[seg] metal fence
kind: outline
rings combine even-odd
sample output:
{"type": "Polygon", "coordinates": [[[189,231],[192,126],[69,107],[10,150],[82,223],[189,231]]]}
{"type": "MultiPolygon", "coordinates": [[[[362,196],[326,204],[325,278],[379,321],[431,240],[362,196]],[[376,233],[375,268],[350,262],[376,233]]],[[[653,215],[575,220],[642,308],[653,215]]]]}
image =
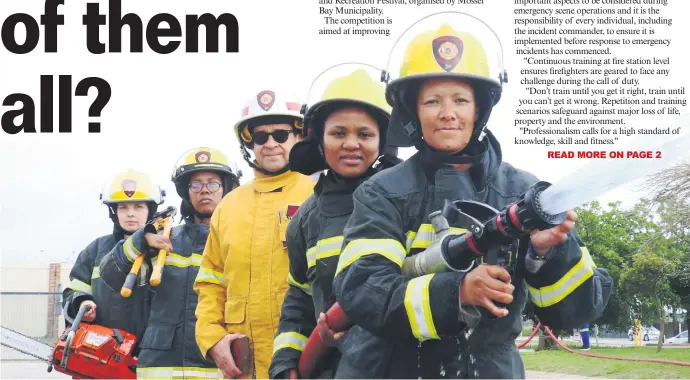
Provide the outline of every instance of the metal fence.
{"type": "Polygon", "coordinates": [[[47,339],[52,345],[60,332],[62,326],[64,328],[64,321],[62,317],[62,294],[50,292],[0,292],[1,320],[1,324],[5,327],[34,338],[41,339],[47,339]]]}

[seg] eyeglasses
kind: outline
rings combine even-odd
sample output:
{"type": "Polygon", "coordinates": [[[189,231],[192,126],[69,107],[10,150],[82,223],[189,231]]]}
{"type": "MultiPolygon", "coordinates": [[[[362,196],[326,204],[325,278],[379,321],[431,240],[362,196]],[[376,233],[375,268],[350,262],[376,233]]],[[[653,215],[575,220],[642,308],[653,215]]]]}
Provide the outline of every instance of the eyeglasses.
{"type": "Polygon", "coordinates": [[[268,140],[269,136],[272,136],[275,141],[280,144],[286,142],[291,132],[290,130],[279,129],[271,132],[257,131],[252,134],[253,139],[255,143],[261,145],[265,144],[268,140]]]}
{"type": "Polygon", "coordinates": [[[221,183],[217,182],[210,182],[206,184],[199,182],[194,181],[189,184],[189,188],[192,192],[196,193],[200,193],[203,189],[205,186],[209,192],[213,193],[217,191],[221,188],[221,183]]]}

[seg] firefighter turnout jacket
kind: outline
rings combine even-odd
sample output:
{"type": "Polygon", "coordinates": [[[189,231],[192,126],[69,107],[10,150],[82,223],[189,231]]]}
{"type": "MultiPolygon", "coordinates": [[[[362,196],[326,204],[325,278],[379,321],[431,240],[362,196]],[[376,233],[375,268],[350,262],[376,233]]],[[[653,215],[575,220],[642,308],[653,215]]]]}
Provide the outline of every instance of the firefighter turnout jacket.
{"type": "MultiPolygon", "coordinates": [[[[141,343],[141,351],[138,359],[137,378],[223,378],[220,370],[212,363],[205,360],[196,342],[195,335],[196,316],[195,311],[198,301],[198,296],[193,290],[193,284],[199,270],[202,255],[209,231],[209,226],[204,224],[195,224],[192,217],[188,217],[183,224],[171,228],[170,239],[173,247],[165,261],[160,284],[155,287],[149,286],[135,289],[131,295],[145,291],[149,294],[150,314],[147,328],[141,343]]],[[[100,265],[102,278],[112,288],[119,291],[136,258],[150,250],[144,238],[146,231],[142,228],[124,242],[118,243],[112,251],[104,257],[100,265]]]]}
{"type": "Polygon", "coordinates": [[[466,172],[430,161],[423,150],[401,164],[373,176],[354,192],[354,211],[344,231],[343,249],[339,258],[333,289],[344,312],[356,325],[346,333],[341,344],[342,357],[337,370],[336,378],[525,378],[524,366],[515,342],[522,328],[522,312],[528,300],[534,304],[537,315],[542,323],[553,328],[574,328],[601,315],[611,293],[612,279],[605,270],[595,268],[589,256],[583,254],[572,232],[567,241],[554,247],[551,257],[534,274],[526,269],[526,243],[514,244],[511,260],[516,265],[511,277],[515,289],[513,302],[507,306],[510,313],[504,318],[495,318],[482,308],[482,318],[468,326],[469,320],[460,317],[459,290],[465,274],[458,272],[430,274],[411,279],[401,275],[402,263],[406,256],[425,249],[436,237],[427,215],[443,208],[444,200],[471,200],[481,202],[500,210],[515,200],[537,181],[535,176],[503,162],[499,144],[489,131],[485,139],[488,149],[482,161],[466,172]]]}
{"type": "Polygon", "coordinates": [[[314,184],[310,177],[291,171],[275,176],[267,176],[255,170],[255,180],[239,187],[227,195],[217,207],[212,217],[209,236],[199,273],[193,287],[199,296],[199,304],[196,311],[197,319],[196,338],[203,356],[210,360],[209,350],[228,333],[238,333],[248,336],[252,347],[253,363],[256,378],[267,378],[272,354],[274,337],[277,331],[282,303],[288,288],[288,255],[286,243],[286,231],[290,220],[313,190],[314,184]]]}

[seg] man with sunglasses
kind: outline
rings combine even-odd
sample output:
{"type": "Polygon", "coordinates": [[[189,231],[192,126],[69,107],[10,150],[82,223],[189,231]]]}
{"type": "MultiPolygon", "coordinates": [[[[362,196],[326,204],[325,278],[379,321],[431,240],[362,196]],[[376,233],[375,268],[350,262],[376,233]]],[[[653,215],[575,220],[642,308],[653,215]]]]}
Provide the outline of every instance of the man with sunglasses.
{"type": "Polygon", "coordinates": [[[287,282],[289,264],[286,245],[286,231],[288,223],[304,200],[312,193],[314,182],[308,177],[288,169],[288,158],[293,145],[300,140],[303,120],[300,112],[301,102],[286,97],[283,93],[266,90],[252,95],[242,112],[242,117],[235,125],[235,131],[243,157],[254,170],[255,177],[252,182],[241,186],[222,200],[212,217],[209,236],[194,288],[199,295],[199,303],[196,310],[197,321],[196,336],[197,342],[204,356],[216,363],[226,378],[243,377],[268,378],[268,369],[271,361],[274,337],[277,330],[283,300],[289,286],[287,282]],[[252,349],[252,369],[240,371],[229,348],[232,342],[242,336],[248,336],[252,349]],[[251,160],[250,149],[255,156],[251,160]]]}
{"type": "Polygon", "coordinates": [[[119,243],[101,262],[101,275],[106,284],[115,289],[120,289],[136,258],[142,254],[147,255],[149,260],[158,253],[159,248],[169,251],[160,284],[156,287],[140,288],[134,291],[147,291],[150,314],[146,331],[142,339],[137,371],[137,378],[170,378],[174,377],[189,378],[219,378],[221,373],[214,364],[205,359],[196,343],[195,334],[196,318],[194,314],[199,298],[191,286],[200,271],[201,255],[207,240],[211,217],[224,196],[239,186],[240,173],[224,154],[214,148],[200,147],[191,150],[182,155],[176,165],[172,177],[178,195],[182,198],[181,211],[183,223],[172,228],[169,238],[158,235],[150,224],[134,233],[131,238],[119,243]]]}

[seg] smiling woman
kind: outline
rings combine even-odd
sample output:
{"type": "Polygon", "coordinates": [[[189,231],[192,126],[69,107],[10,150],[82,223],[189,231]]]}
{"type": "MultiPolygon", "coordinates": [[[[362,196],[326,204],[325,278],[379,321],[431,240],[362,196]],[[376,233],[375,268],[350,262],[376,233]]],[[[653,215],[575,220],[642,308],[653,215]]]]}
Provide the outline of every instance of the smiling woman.
{"type": "Polygon", "coordinates": [[[442,152],[455,153],[461,151],[469,144],[474,128],[474,124],[478,118],[477,106],[475,102],[474,91],[471,85],[463,81],[451,79],[440,79],[426,81],[419,91],[417,109],[424,139],[429,146],[442,152]]]}
{"type": "Polygon", "coordinates": [[[329,167],[338,173],[346,177],[356,177],[364,173],[374,162],[379,154],[379,128],[375,119],[362,109],[356,108],[345,108],[334,112],[327,118],[324,124],[324,155],[329,167]]]}

